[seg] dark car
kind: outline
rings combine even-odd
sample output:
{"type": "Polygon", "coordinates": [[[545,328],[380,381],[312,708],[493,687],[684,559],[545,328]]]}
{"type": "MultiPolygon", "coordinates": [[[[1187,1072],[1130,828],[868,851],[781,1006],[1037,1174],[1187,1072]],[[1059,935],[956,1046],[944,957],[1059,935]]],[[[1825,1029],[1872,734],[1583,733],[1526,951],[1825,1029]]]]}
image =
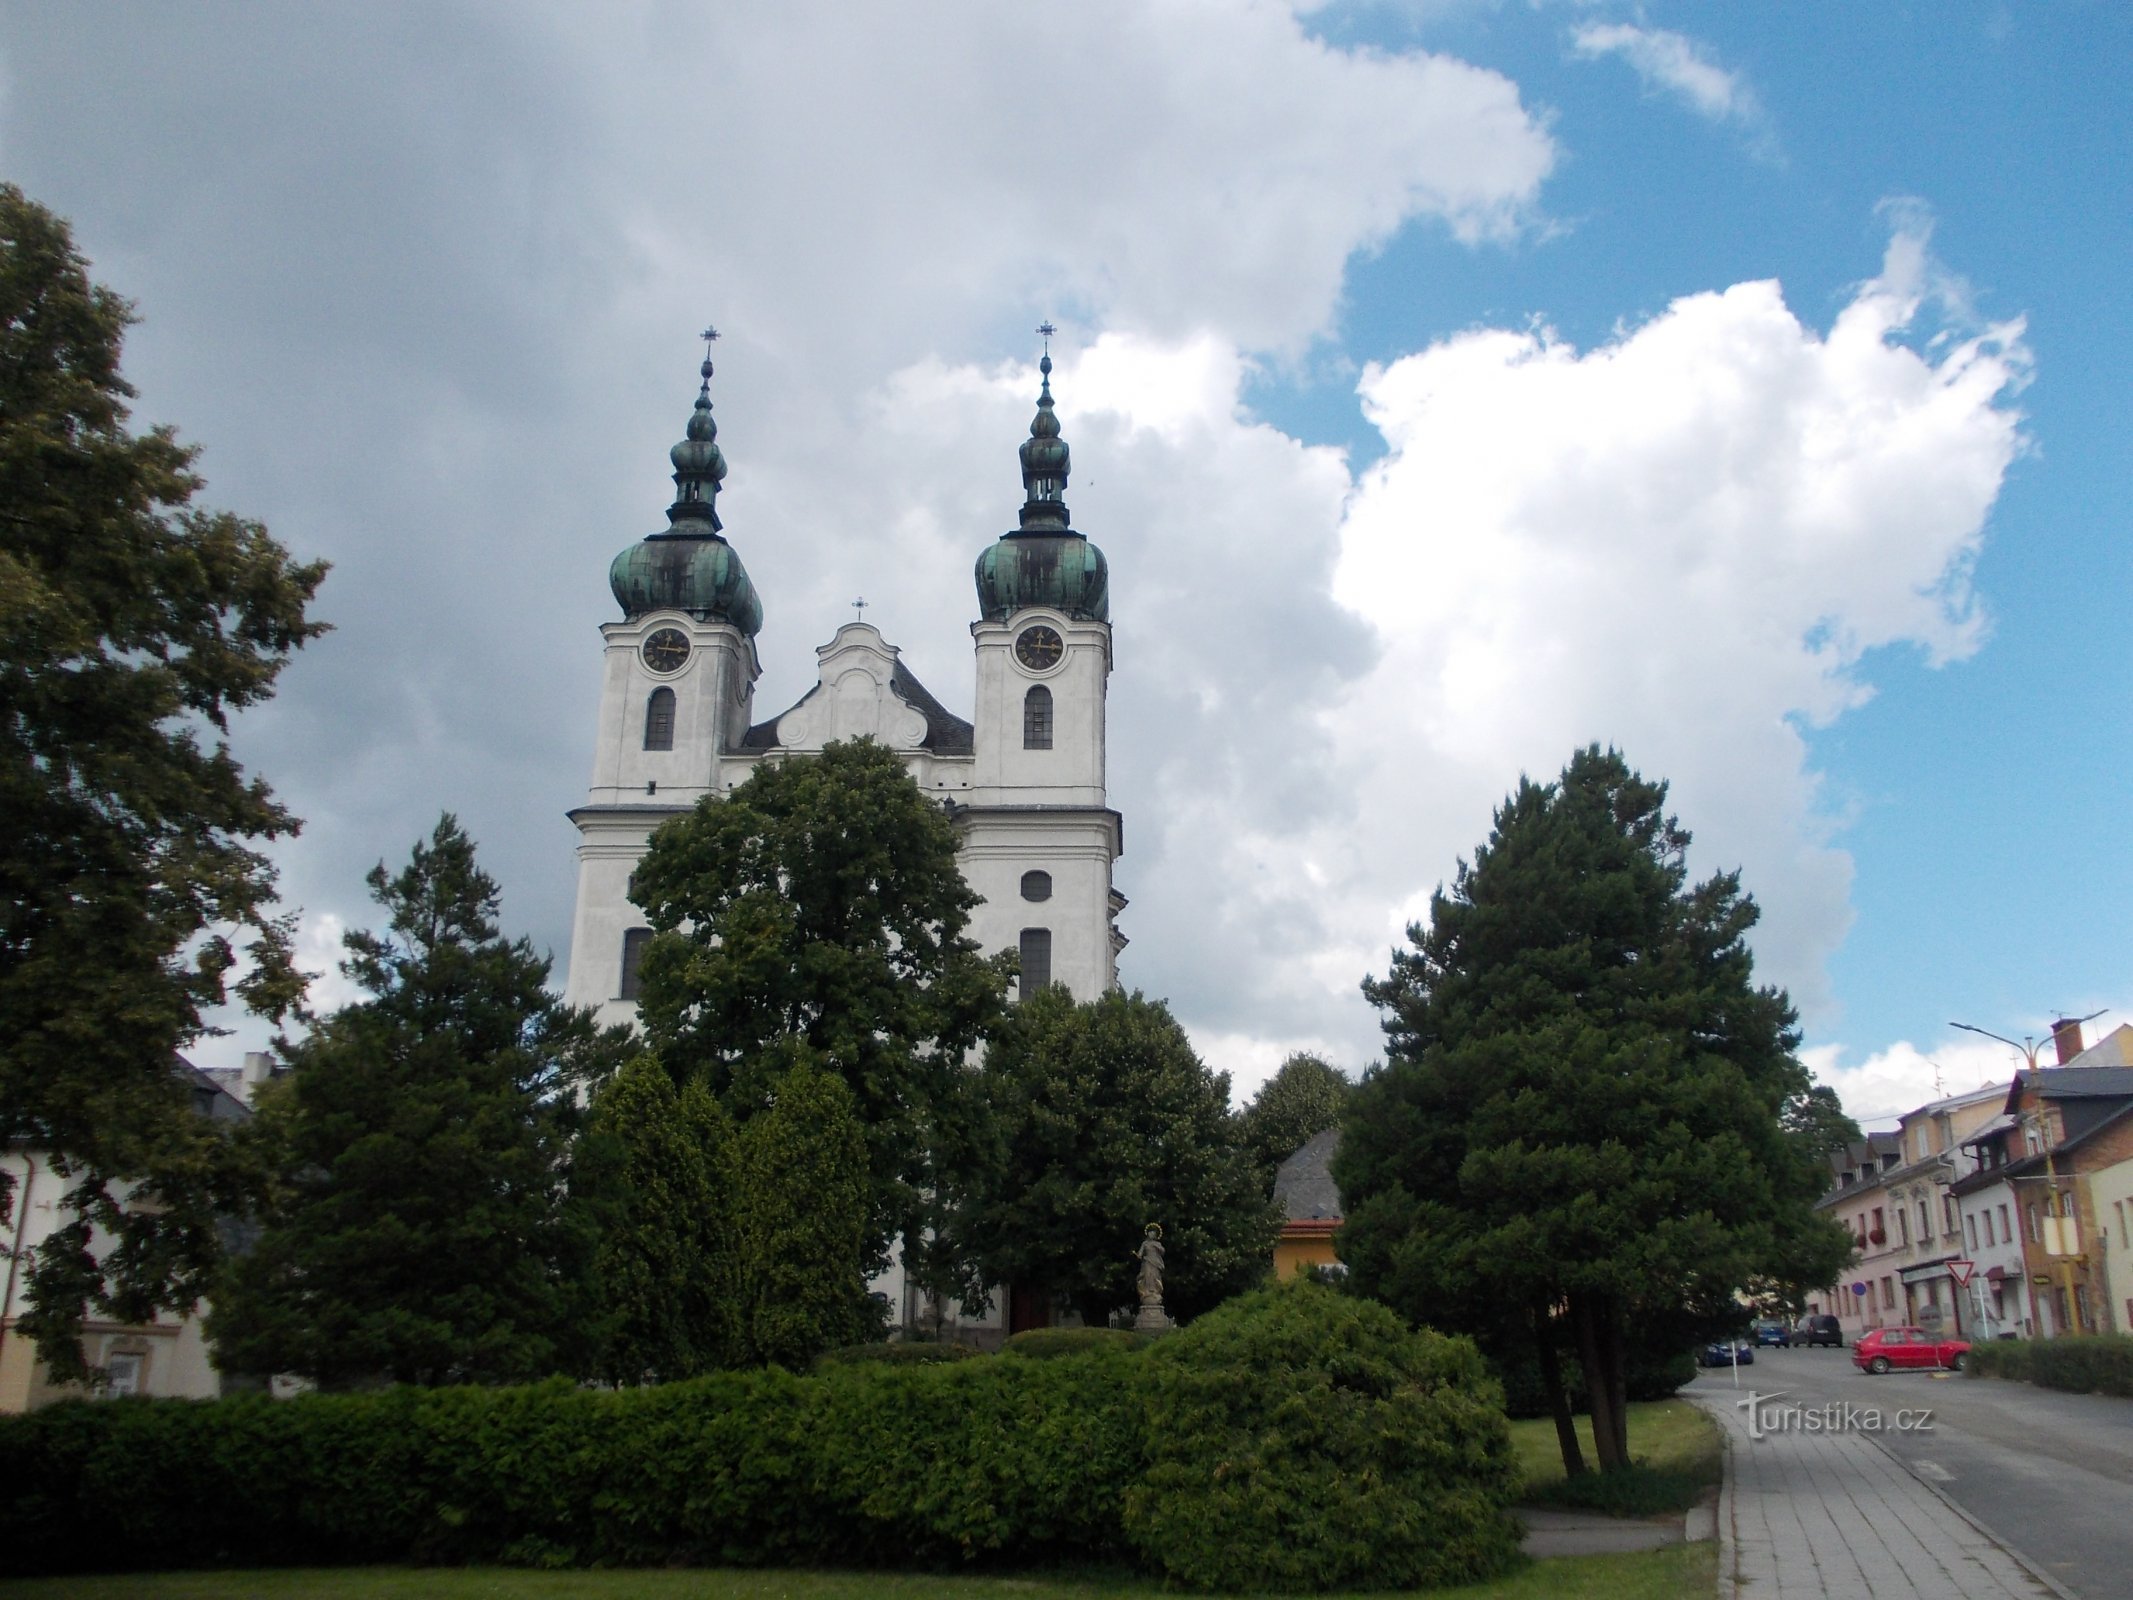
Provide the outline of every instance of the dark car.
{"type": "Polygon", "coordinates": [[[1833,1314],[1817,1314],[1803,1318],[1793,1329],[1791,1342],[1795,1345],[1843,1348],[1844,1340],[1839,1321],[1833,1314]]]}
{"type": "Polygon", "coordinates": [[[1777,1320],[1764,1320],[1757,1323],[1754,1330],[1754,1341],[1758,1347],[1789,1347],[1793,1342],[1793,1333],[1789,1325],[1777,1320]]]}
{"type": "Polygon", "coordinates": [[[1722,1340],[1709,1343],[1701,1349],[1698,1355],[1699,1365],[1705,1367],[1752,1365],[1755,1359],[1755,1347],[1744,1342],[1722,1340]]]}

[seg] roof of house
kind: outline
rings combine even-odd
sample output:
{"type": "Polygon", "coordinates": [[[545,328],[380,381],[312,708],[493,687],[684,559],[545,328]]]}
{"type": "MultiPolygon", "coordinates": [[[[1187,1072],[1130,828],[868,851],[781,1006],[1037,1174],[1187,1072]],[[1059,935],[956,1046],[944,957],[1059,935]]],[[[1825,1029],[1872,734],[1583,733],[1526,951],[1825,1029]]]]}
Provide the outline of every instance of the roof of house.
{"type": "Polygon", "coordinates": [[[2025,1086],[2042,1098],[2080,1098],[2122,1096],[2133,1097],[2133,1067],[2118,1065],[2067,1066],[2040,1069],[2019,1074],[2009,1091],[2007,1106],[2012,1110],[2025,1086]]]}
{"type": "Polygon", "coordinates": [[[1330,1171],[1330,1162],[1341,1141],[1338,1127],[1321,1131],[1282,1162],[1277,1171],[1274,1189],[1275,1199],[1287,1221],[1340,1220],[1343,1216],[1341,1197],[1330,1171]]]}

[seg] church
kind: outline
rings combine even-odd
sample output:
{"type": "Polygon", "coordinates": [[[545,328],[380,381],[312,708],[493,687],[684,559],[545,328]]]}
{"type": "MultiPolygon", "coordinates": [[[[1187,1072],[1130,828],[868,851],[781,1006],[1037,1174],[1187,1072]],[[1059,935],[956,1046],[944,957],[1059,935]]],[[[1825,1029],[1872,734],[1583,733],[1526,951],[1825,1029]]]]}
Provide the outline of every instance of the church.
{"type": "MultiPolygon", "coordinates": [[[[764,608],[715,506],[726,471],[710,400],[712,334],[686,436],[670,451],[676,492],[665,527],[620,552],[608,575],[623,620],[603,624],[603,684],[587,803],[568,813],[579,833],[577,890],[566,998],[609,1024],[635,1021],[638,963],[651,931],[629,896],[631,874],[658,825],[744,783],[759,763],[819,752],[828,741],[868,737],[900,753],[913,780],[957,822],[961,871],[981,900],[968,931],[984,951],[1016,950],[1024,995],[1051,981],[1086,1001],[1115,986],[1123,898],[1112,885],[1123,820],[1106,802],[1105,700],[1112,659],[1107,563],[1101,551],[1073,528],[1064,498],[1070,460],[1048,385],[1053,362],[1044,354],[1036,414],[1019,452],[1025,493],[1017,524],[976,555],[971,718],[958,717],[917,680],[876,627],[855,620],[817,649],[817,683],[789,708],[758,721],[754,700],[764,608]]],[[[895,1268],[884,1283],[896,1322],[919,1315],[895,1268]]]]}

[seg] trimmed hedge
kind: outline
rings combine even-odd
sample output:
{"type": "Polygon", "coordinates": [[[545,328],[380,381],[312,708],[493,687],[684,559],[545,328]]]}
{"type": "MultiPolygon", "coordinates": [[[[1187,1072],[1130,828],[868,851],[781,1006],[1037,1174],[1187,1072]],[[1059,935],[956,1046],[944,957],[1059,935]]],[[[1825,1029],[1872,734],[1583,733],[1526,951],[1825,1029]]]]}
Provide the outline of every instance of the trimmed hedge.
{"type": "Polygon", "coordinates": [[[826,1351],[815,1359],[812,1367],[818,1372],[830,1367],[871,1364],[896,1366],[929,1365],[966,1359],[983,1354],[976,1347],[959,1343],[912,1340],[898,1340],[887,1342],[872,1342],[826,1351]]]}
{"type": "Polygon", "coordinates": [[[1298,1588],[1447,1582],[1486,1575],[1510,1559],[1511,1453],[1496,1393],[1470,1343],[1407,1333],[1390,1311],[1321,1290],[1296,1287],[1248,1297],[1141,1352],[1107,1341],[1047,1360],[982,1357],[916,1365],[831,1364],[804,1378],[773,1369],[618,1391],[581,1390],[561,1381],[513,1389],[417,1389],[273,1400],[68,1402],[0,1423],[0,1548],[14,1573],[390,1562],[615,1565],[938,1567],[1130,1560],[1188,1587],[1298,1588]]]}
{"type": "Polygon", "coordinates": [[[1002,1353],[1034,1359],[1044,1359],[1102,1348],[1132,1350],[1147,1346],[1157,1336],[1128,1330],[1091,1327],[1034,1328],[1011,1336],[1003,1344],[1002,1353]]]}
{"type": "Polygon", "coordinates": [[[2133,1335],[2102,1335],[2043,1339],[1982,1341],[1973,1344],[1964,1366],[1971,1377],[1996,1377],[2029,1382],[2063,1391],[2133,1397],[2133,1335]]]}

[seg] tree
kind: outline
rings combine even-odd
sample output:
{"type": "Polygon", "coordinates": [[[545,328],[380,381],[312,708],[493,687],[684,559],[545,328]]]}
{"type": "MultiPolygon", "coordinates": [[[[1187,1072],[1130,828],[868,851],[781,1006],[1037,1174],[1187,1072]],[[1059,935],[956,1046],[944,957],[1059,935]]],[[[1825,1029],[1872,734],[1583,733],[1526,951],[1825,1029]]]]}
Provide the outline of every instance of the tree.
{"type": "MultiPolygon", "coordinates": [[[[302,993],[286,922],[273,915],[274,872],[256,843],[295,833],[298,822],[230,756],[230,714],[269,697],[290,653],[325,629],[305,614],[326,567],[295,563],[258,523],[195,508],[194,452],[165,427],[132,434],[119,358],[131,306],[92,280],[63,220],[0,184],[0,816],[0,1141],[46,1149],[65,1178],[67,1220],[41,1248],[27,1278],[30,1309],[21,1321],[55,1378],[85,1376],[79,1329],[89,1310],[130,1323],[194,1305],[220,1260],[215,1214],[244,1200],[243,1172],[223,1134],[192,1113],[175,1052],[203,1032],[203,1014],[234,994],[252,1010],[277,1020],[302,993]]],[[[0,1173],[0,1213],[10,1204],[10,1179],[0,1173]]]]}
{"type": "Polygon", "coordinates": [[[788,1046],[789,1056],[776,1076],[771,1104],[742,1129],[737,1212],[746,1354],[754,1362],[804,1370],[821,1351],[880,1339],[883,1331],[882,1303],[866,1292],[868,1229],[872,1198],[864,1128],[856,1117],[855,1098],[842,1079],[809,1059],[803,1048],[788,1046]]]}
{"type": "Polygon", "coordinates": [[[1079,1005],[1062,986],[1049,986],[1018,1006],[990,1043],[980,1081],[987,1115],[950,1228],[981,1282],[1038,1286],[1066,1296],[1087,1324],[1103,1326],[1114,1311],[1136,1304],[1134,1251],[1150,1221],[1166,1230],[1165,1302],[1171,1313],[1187,1319],[1266,1276],[1278,1223],[1229,1101],[1229,1076],[1208,1071],[1163,1003],[1116,990],[1079,1005]]]}
{"type": "Polygon", "coordinates": [[[794,1042],[846,1083],[867,1139],[870,1171],[869,1263],[881,1263],[890,1238],[921,1239],[942,1186],[933,1160],[964,1084],[963,1062],[1002,1007],[1009,967],[1004,959],[987,960],[963,933],[977,899],[960,875],[955,824],[920,792],[894,753],[868,740],[831,743],[819,756],[764,765],[725,799],[710,797],[657,831],[635,874],[633,894],[656,932],[643,957],[640,1017],[654,1049],[680,1082],[700,1073],[739,1123],[771,1104],[794,1042]]]}
{"type": "Polygon", "coordinates": [[[593,1320],[587,1339],[593,1376],[618,1386],[670,1380],[742,1363],[746,1356],[739,1237],[734,1212],[743,1188],[735,1126],[699,1079],[677,1095],[671,1077],[654,1056],[638,1055],[599,1092],[573,1168],[573,1195],[586,1205],[598,1240],[593,1262],[593,1320]]]}
{"type": "Polygon", "coordinates": [[[1354,1087],[1353,1081],[1319,1056],[1301,1052],[1292,1054],[1260,1090],[1241,1115],[1244,1140],[1259,1164],[1270,1172],[1317,1134],[1337,1126],[1354,1087]]]}
{"type": "MultiPolygon", "coordinates": [[[[1524,1341],[1552,1384],[1560,1339],[1570,1338],[1585,1376],[1601,1468],[1626,1466],[1625,1368],[1632,1330],[1682,1340],[1696,1323],[1735,1315],[1735,1292],[1759,1275],[1826,1283],[1837,1272],[1849,1243],[1810,1209],[1820,1187],[1817,1158],[1784,1120],[1809,1091],[1789,1002],[1780,990],[1756,986],[1745,938],[1758,913],[1732,873],[1689,886],[1683,857],[1690,838],[1663,810],[1666,785],[1642,780],[1615,751],[1580,750],[1554,785],[1524,782],[1497,813],[1490,839],[1431,902],[1431,921],[1364,991],[1386,1014],[1387,1062],[1366,1077],[1347,1116],[1334,1172],[1348,1210],[1339,1245],[1357,1286],[1415,1317],[1474,1334],[1503,1352],[1524,1341]]],[[[1569,1470],[1582,1465],[1559,1384],[1550,1398],[1569,1470]]]]}
{"type": "Polygon", "coordinates": [[[256,1137],[279,1177],[259,1242],[217,1289],[207,1331],[226,1370],[300,1373],[333,1387],[385,1378],[406,1383],[525,1381],[570,1365],[592,1242],[584,1214],[566,1203],[567,1162],[582,1086],[602,1080],[626,1044],[624,1032],[596,1033],[588,1013],[566,1009],[545,988],[550,961],[497,931],[497,884],[477,867],[473,843],[448,813],[397,875],[380,865],[368,875],[373,896],[389,914],[389,933],[350,932],[343,969],[370,997],[322,1021],[289,1053],[292,1072],[255,1123],[256,1137]]]}

